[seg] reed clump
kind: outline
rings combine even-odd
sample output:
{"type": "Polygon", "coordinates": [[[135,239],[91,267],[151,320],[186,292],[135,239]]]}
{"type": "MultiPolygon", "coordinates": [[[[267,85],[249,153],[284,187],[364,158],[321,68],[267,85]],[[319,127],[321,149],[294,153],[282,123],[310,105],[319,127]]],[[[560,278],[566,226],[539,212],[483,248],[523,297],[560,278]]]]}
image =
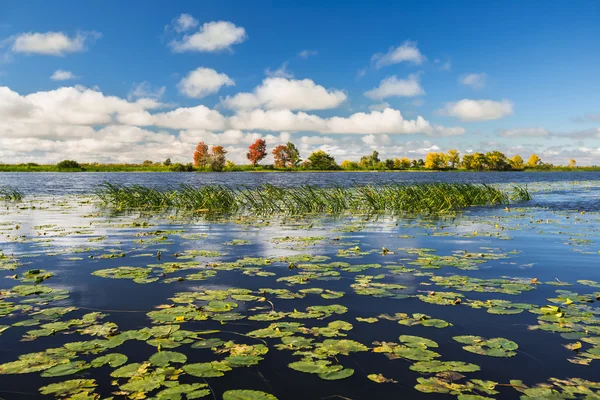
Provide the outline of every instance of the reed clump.
{"type": "Polygon", "coordinates": [[[212,214],[250,213],[255,214],[324,214],[357,213],[365,214],[382,213],[394,214],[407,213],[445,213],[472,206],[483,206],[508,204],[512,201],[525,201],[531,198],[526,187],[514,188],[511,195],[491,185],[472,183],[401,183],[389,185],[381,185],[321,187],[307,185],[295,187],[279,187],[267,184],[255,188],[212,185],[196,187],[184,185],[174,188],[161,189],[139,185],[127,185],[104,183],[96,190],[96,194],[104,205],[117,211],[134,210],[166,210],[189,211],[212,214]]]}
{"type": "Polygon", "coordinates": [[[18,189],[8,186],[0,186],[0,200],[2,201],[6,201],[17,202],[22,200],[24,196],[22,192],[21,193],[18,189]]]}

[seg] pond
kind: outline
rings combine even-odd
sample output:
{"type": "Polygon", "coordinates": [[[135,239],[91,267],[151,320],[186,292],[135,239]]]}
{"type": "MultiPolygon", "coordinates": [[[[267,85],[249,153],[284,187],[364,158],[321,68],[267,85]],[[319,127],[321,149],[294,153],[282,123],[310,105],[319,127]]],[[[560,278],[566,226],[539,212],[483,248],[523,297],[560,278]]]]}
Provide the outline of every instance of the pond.
{"type": "Polygon", "coordinates": [[[0,174],[0,184],[18,188],[26,195],[22,203],[1,202],[0,225],[0,399],[59,398],[256,399],[519,398],[591,398],[599,395],[600,357],[600,173],[306,173],[156,174],[152,173],[0,174]],[[102,182],[164,186],[182,183],[259,186],[265,182],[280,186],[452,181],[489,183],[504,187],[527,184],[534,199],[527,203],[471,208],[443,215],[367,216],[357,215],[270,216],[234,215],[218,218],[180,213],[116,213],[100,206],[92,191],[102,182]]]}

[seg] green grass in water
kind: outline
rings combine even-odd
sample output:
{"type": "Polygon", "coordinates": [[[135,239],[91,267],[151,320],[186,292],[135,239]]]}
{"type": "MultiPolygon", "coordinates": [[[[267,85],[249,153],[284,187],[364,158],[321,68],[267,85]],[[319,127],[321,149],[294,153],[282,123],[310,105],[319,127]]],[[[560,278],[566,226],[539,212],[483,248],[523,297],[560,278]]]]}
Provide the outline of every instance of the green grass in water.
{"type": "Polygon", "coordinates": [[[139,209],[192,211],[206,213],[302,214],[343,213],[386,213],[390,214],[411,213],[441,213],[453,211],[471,206],[482,206],[508,204],[512,201],[529,201],[531,197],[526,187],[514,187],[511,195],[491,185],[471,183],[449,183],[399,184],[375,186],[325,187],[306,186],[292,187],[279,187],[271,185],[263,185],[257,188],[238,187],[234,188],[221,185],[212,185],[197,187],[186,185],[163,190],[139,185],[124,185],[104,183],[95,193],[107,207],[120,211],[139,209]]]}
{"type": "Polygon", "coordinates": [[[13,201],[17,202],[22,200],[24,196],[19,190],[8,186],[0,186],[0,200],[3,201],[13,201]]]}

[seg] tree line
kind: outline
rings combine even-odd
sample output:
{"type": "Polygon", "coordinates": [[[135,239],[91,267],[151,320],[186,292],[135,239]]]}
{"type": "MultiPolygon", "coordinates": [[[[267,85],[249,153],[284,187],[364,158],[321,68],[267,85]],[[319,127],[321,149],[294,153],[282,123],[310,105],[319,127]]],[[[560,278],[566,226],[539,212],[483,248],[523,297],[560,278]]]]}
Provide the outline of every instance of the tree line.
{"type": "Polygon", "coordinates": [[[485,153],[478,152],[461,155],[458,150],[452,149],[446,152],[429,152],[424,158],[412,159],[408,157],[381,159],[377,151],[361,157],[359,161],[344,160],[339,165],[333,156],[322,150],[313,151],[304,161],[301,157],[298,148],[291,142],[278,145],[270,150],[274,160],[272,164],[259,164],[268,156],[267,142],[263,139],[258,139],[249,146],[246,154],[249,164],[238,165],[227,159],[227,152],[223,146],[210,146],[200,141],[194,150],[192,163],[173,163],[169,157],[163,163],[147,160],[140,164],[119,164],[79,163],[73,160],[64,160],[55,165],[41,165],[36,163],[18,164],[0,164],[0,171],[168,171],[181,172],[204,171],[244,171],[277,170],[317,170],[326,171],[345,170],[350,171],[373,170],[462,170],[485,171],[553,170],[566,170],[576,168],[583,170],[599,170],[597,166],[585,167],[577,167],[575,159],[571,159],[566,167],[543,162],[538,155],[532,153],[526,161],[518,154],[510,158],[498,150],[485,153]]]}
{"type": "MultiPolygon", "coordinates": [[[[203,142],[199,142],[193,156],[193,167],[203,170],[221,171],[226,170],[278,169],[301,170],[422,170],[454,170],[459,169],[481,171],[502,171],[532,169],[552,169],[555,165],[548,163],[544,163],[538,155],[532,154],[526,163],[519,154],[509,158],[500,151],[492,151],[485,153],[471,153],[461,156],[458,150],[452,149],[445,153],[441,152],[429,152],[424,159],[410,159],[406,157],[381,160],[377,151],[373,151],[370,155],[362,156],[359,161],[344,160],[339,166],[334,157],[322,150],[313,151],[307,159],[303,161],[296,146],[290,142],[278,145],[271,151],[274,161],[272,165],[262,165],[258,164],[268,156],[267,142],[263,139],[258,139],[248,147],[246,155],[250,165],[237,165],[226,159],[226,150],[221,146],[214,146],[210,148],[203,142]]],[[[576,168],[576,161],[571,158],[568,168],[576,168]]]]}

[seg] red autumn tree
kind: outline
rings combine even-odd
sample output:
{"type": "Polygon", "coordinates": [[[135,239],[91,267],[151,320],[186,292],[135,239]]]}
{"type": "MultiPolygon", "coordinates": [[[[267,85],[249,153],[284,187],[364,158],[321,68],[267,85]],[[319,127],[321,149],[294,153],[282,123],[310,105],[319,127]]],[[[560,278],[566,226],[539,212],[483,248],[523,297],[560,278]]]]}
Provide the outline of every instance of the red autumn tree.
{"type": "Polygon", "coordinates": [[[288,153],[288,146],[284,145],[279,145],[275,148],[274,148],[272,152],[274,156],[274,166],[277,168],[285,168],[290,161],[291,163],[290,157],[288,153]]]}
{"type": "Polygon", "coordinates": [[[210,156],[208,152],[208,146],[202,141],[198,143],[198,144],[194,153],[193,160],[194,166],[199,167],[206,167],[210,162],[210,156]]]}
{"type": "Polygon", "coordinates": [[[256,166],[261,160],[265,158],[267,154],[266,149],[266,141],[262,139],[258,139],[249,146],[249,150],[247,153],[247,159],[251,162],[252,166],[256,166]]]}

